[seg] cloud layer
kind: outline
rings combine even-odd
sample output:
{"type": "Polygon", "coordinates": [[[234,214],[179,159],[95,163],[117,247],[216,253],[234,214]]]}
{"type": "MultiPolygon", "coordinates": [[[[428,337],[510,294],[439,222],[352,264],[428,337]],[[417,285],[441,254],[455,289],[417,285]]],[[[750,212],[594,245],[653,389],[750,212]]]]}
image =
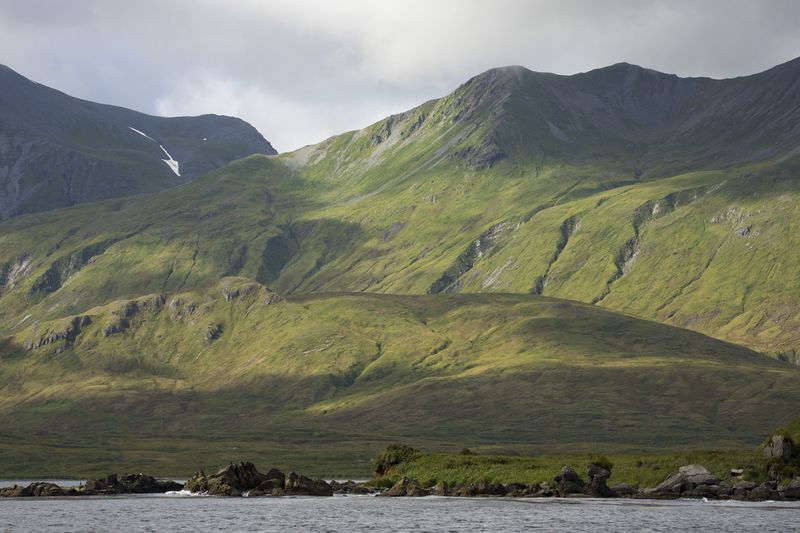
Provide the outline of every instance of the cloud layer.
{"type": "Polygon", "coordinates": [[[356,0],[283,1],[271,0],[160,0],[84,0],[80,2],[0,0],[0,62],[35,80],[83,98],[120,105],[155,114],[199,114],[209,112],[239,116],[255,125],[280,151],[290,150],[375,121],[448,92],[473,75],[496,66],[518,64],[537,70],[569,74],[623,61],[685,76],[729,77],[757,72],[800,55],[800,4],[793,0],[710,0],[702,2],[683,0],[563,0],[558,2],[515,0],[406,0],[399,2],[356,0]]]}

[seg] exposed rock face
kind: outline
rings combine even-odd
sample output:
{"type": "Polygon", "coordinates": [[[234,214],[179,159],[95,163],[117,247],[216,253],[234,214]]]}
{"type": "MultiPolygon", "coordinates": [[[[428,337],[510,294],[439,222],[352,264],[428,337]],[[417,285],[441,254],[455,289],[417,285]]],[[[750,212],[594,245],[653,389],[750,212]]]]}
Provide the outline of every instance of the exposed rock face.
{"type": "Polygon", "coordinates": [[[794,447],[792,441],[783,435],[773,435],[770,440],[764,448],[763,452],[765,457],[784,462],[788,462],[794,454],[794,447]]]}
{"type": "Polygon", "coordinates": [[[120,478],[115,474],[111,474],[103,479],[89,479],[78,491],[86,495],[121,494],[149,494],[162,493],[180,490],[182,485],[173,481],[161,481],[152,476],[140,474],[129,474],[120,478]]]}
{"type": "Polygon", "coordinates": [[[184,486],[184,490],[206,493],[210,495],[233,496],[241,496],[246,494],[250,496],[259,496],[270,495],[274,496],[291,495],[322,496],[332,496],[333,492],[329,484],[321,480],[313,480],[307,477],[299,475],[293,472],[287,476],[277,469],[271,469],[266,474],[260,473],[252,462],[242,462],[238,464],[231,464],[213,475],[208,476],[202,471],[195,474],[184,486]]]}
{"type": "Polygon", "coordinates": [[[125,489],[125,493],[143,494],[163,493],[173,491],[178,491],[182,489],[183,485],[179,483],[169,480],[159,480],[152,476],[147,475],[141,474],[129,474],[122,477],[119,481],[125,489]]]}
{"type": "Polygon", "coordinates": [[[796,478],[792,481],[791,481],[784,491],[784,496],[787,498],[800,500],[800,478],[796,478]]]}
{"type": "Polygon", "coordinates": [[[32,483],[25,487],[16,486],[0,489],[0,497],[37,497],[60,496],[83,496],[129,494],[152,494],[180,490],[182,485],[173,481],[159,480],[152,476],[141,474],[129,474],[120,478],[115,474],[111,474],[101,479],[90,479],[83,485],[77,487],[63,488],[53,483],[39,482],[32,483]]]}
{"type": "Polygon", "coordinates": [[[595,497],[610,497],[614,495],[613,491],[607,486],[607,482],[611,475],[611,471],[599,465],[593,463],[589,465],[588,470],[589,482],[586,488],[586,493],[595,497]]]}
{"type": "Polygon", "coordinates": [[[70,345],[77,337],[80,333],[82,328],[92,323],[91,317],[85,316],[77,316],[58,322],[56,326],[29,339],[24,343],[23,347],[27,352],[56,342],[62,340],[66,340],[66,345],[70,345]]]}
{"type": "Polygon", "coordinates": [[[500,484],[485,483],[481,483],[464,485],[453,491],[455,496],[469,497],[474,496],[504,496],[508,493],[508,489],[504,485],[500,484]]]}
{"type": "Polygon", "coordinates": [[[653,497],[674,497],[686,492],[690,496],[716,496],[719,490],[717,478],[709,471],[700,465],[693,464],[680,467],[678,472],[669,476],[660,484],[653,488],[644,489],[644,494],[653,497]]]}
{"type": "Polygon", "coordinates": [[[11,487],[0,488],[0,497],[37,497],[62,496],[67,493],[59,486],[55,484],[43,482],[34,482],[25,487],[15,485],[11,487]]]}
{"type": "Polygon", "coordinates": [[[329,484],[322,480],[313,480],[307,477],[292,472],[286,477],[285,486],[285,490],[286,494],[291,495],[320,496],[332,496],[333,492],[329,484]]]}
{"type": "Polygon", "coordinates": [[[346,481],[341,483],[334,480],[329,483],[331,490],[336,494],[369,494],[375,492],[375,491],[363,485],[357,483],[351,480],[346,481]]]}
{"type": "Polygon", "coordinates": [[[575,494],[584,493],[585,485],[576,472],[572,468],[564,467],[561,473],[554,478],[554,480],[557,484],[556,490],[560,496],[565,496],[575,494]]]}
{"type": "Polygon", "coordinates": [[[418,497],[427,495],[420,485],[418,481],[404,477],[396,483],[393,487],[382,493],[378,494],[378,496],[385,497],[400,497],[405,496],[418,497]]]}
{"type": "Polygon", "coordinates": [[[682,474],[687,482],[694,486],[701,485],[716,485],[718,482],[717,478],[709,471],[701,465],[691,464],[679,468],[679,473],[682,474]]]}

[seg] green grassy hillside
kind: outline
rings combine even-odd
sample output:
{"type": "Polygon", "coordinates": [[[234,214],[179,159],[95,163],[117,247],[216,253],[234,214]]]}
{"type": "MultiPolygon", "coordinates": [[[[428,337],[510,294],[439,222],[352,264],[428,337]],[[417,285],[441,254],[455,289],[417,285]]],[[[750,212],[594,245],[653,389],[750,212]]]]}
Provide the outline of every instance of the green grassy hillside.
{"type": "Polygon", "coordinates": [[[450,95],[372,125],[278,157],[250,156],[174,189],[15,218],[0,224],[0,422],[12,429],[0,442],[0,462],[34,470],[38,457],[23,465],[10,456],[22,440],[38,447],[46,463],[102,468],[114,462],[185,466],[198,457],[212,465],[227,460],[234,446],[253,457],[271,453],[335,466],[368,456],[375,445],[412,437],[432,446],[477,445],[508,450],[583,447],[598,443],[617,449],[652,447],[752,447],[773,427],[797,415],[798,369],[762,354],[796,362],[800,341],[799,231],[800,161],[796,153],[796,61],[755,76],[733,80],[683,80],[623,64],[570,77],[533,73],[520,68],[495,69],[470,80],[450,95]]]}
{"type": "MultiPolygon", "coordinates": [[[[800,371],[742,348],[690,332],[577,303],[525,295],[396,296],[360,294],[299,296],[282,299],[261,285],[241,278],[226,278],[211,290],[117,301],[81,314],[24,328],[7,340],[0,350],[0,420],[6,429],[1,447],[60,442],[64,446],[50,458],[0,456],[5,475],[69,462],[75,474],[120,462],[135,468],[136,460],[155,468],[191,468],[187,456],[200,457],[210,465],[227,460],[237,445],[249,456],[286,458],[301,449],[347,448],[366,459],[374,446],[397,439],[442,447],[463,445],[526,450],[607,448],[614,449],[751,447],[780,421],[791,417],[800,398],[800,371]],[[168,437],[177,441],[159,452],[148,447],[168,437]]],[[[320,468],[335,468],[323,450],[320,468]]]]}

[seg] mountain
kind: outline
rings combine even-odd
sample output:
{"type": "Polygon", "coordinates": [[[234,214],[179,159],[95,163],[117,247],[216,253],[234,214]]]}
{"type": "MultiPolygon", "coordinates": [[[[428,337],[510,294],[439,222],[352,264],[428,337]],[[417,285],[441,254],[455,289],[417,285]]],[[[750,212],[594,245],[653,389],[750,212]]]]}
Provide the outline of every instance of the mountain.
{"type": "Polygon", "coordinates": [[[162,190],[192,180],[233,160],[255,153],[271,155],[277,153],[254,128],[240,119],[211,115],[170,118],[154,117],[119,107],[104,105],[77,99],[29,80],[0,64],[0,220],[24,213],[63,207],[102,199],[162,190]]]}
{"type": "Polygon", "coordinates": [[[90,452],[103,461],[132,442],[120,416],[147,428],[132,449],[166,465],[181,455],[159,451],[167,436],[182,435],[186,454],[221,459],[233,445],[263,455],[265,448],[337,455],[402,438],[420,439],[438,447],[493,441],[509,449],[584,446],[593,441],[609,447],[684,446],[749,447],[796,412],[800,368],[790,365],[800,347],[800,270],[798,117],[799,60],[759,74],[727,80],[685,79],[623,64],[571,76],[537,73],[516,66],[492,70],[471,79],[448,95],[377,123],[277,157],[250,155],[170,190],[16,217],[0,224],[0,368],[0,421],[14,430],[5,445],[35,437],[47,454],[77,433],[109,436],[90,452]]]}

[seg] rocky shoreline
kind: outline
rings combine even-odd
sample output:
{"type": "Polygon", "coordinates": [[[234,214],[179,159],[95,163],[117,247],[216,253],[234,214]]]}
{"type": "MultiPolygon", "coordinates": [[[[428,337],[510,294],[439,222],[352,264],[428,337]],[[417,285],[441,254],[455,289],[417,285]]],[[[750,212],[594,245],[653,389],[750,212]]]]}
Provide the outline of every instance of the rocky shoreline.
{"type": "Polygon", "coordinates": [[[699,465],[685,465],[654,488],[635,488],[623,482],[610,488],[607,483],[611,471],[600,465],[590,464],[588,470],[588,482],[581,479],[574,469],[566,467],[554,478],[553,483],[530,484],[514,483],[503,484],[481,483],[452,486],[442,481],[430,488],[425,488],[416,480],[405,478],[377,496],[426,496],[430,495],[464,497],[492,496],[497,497],[532,498],[571,497],[658,499],[681,499],[685,498],[750,501],[800,501],[800,477],[782,485],[777,481],[769,481],[759,484],[750,481],[731,479],[719,481],[711,472],[699,465]]]}
{"type": "Polygon", "coordinates": [[[335,494],[362,494],[383,497],[417,497],[430,496],[536,498],[571,497],[662,499],[696,498],[749,501],[800,501],[800,477],[787,482],[769,481],[759,484],[744,480],[736,480],[737,473],[733,471],[730,479],[720,480],[701,465],[685,465],[655,487],[638,489],[623,483],[610,487],[606,484],[612,473],[606,465],[591,463],[588,468],[588,480],[583,480],[574,469],[566,467],[554,478],[553,483],[530,484],[518,483],[483,483],[452,485],[441,481],[430,487],[423,486],[419,481],[404,477],[389,488],[378,488],[368,483],[326,481],[307,477],[293,472],[286,474],[274,468],[262,474],[251,461],[230,465],[213,474],[207,475],[201,469],[184,484],[162,480],[143,474],[131,474],[119,477],[114,473],[102,479],[91,480],[77,487],[64,488],[52,483],[35,482],[25,486],[13,486],[0,489],[0,497],[45,497],[92,496],[134,494],[155,494],[182,491],[209,496],[252,497],[309,496],[329,497],[335,494]]]}

